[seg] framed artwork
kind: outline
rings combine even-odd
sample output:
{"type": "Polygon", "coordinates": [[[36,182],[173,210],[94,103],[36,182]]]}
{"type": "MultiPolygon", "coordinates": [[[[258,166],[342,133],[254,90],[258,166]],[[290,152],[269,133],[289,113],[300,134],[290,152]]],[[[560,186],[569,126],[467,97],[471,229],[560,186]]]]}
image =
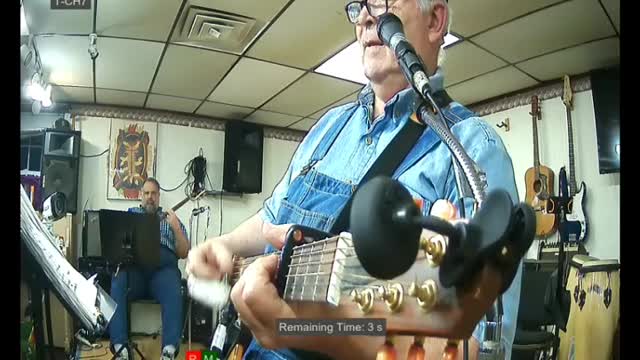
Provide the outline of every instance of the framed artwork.
{"type": "Polygon", "coordinates": [[[112,118],[110,128],[109,166],[107,184],[107,198],[111,200],[141,200],[141,191],[144,181],[149,177],[155,177],[157,134],[157,123],[112,118]]]}

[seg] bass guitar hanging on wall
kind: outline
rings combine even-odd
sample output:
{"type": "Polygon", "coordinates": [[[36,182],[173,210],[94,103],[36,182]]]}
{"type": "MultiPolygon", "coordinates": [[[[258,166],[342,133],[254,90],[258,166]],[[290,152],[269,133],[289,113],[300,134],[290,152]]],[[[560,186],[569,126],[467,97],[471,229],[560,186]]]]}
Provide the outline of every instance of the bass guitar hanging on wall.
{"type": "Polygon", "coordinates": [[[586,184],[582,181],[578,190],[575,175],[574,150],[573,141],[572,118],[572,105],[573,96],[569,76],[565,75],[564,78],[563,101],[566,109],[566,113],[568,132],[569,156],[569,181],[567,181],[566,171],[564,167],[561,168],[559,179],[560,197],[561,201],[566,201],[566,208],[567,212],[564,221],[560,228],[561,239],[566,242],[584,242],[587,234],[587,220],[585,208],[586,194],[586,184]]]}

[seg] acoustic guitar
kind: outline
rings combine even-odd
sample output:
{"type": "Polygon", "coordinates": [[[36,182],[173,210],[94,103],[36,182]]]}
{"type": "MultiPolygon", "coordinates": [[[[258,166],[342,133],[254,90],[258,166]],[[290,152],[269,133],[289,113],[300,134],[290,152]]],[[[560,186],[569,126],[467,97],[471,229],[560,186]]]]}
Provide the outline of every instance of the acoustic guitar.
{"type": "Polygon", "coordinates": [[[525,202],[533,207],[536,213],[537,222],[536,229],[536,235],[539,237],[547,237],[555,232],[557,225],[557,217],[553,212],[547,212],[549,199],[554,193],[554,173],[552,169],[540,163],[539,155],[537,122],[541,117],[539,102],[537,96],[532,96],[531,101],[531,110],[530,114],[532,119],[533,137],[533,146],[534,162],[533,166],[526,171],[525,176],[526,189],[525,202]]]}
{"type": "MultiPolygon", "coordinates": [[[[175,212],[176,211],[178,210],[185,204],[189,201],[197,201],[202,197],[208,192],[206,190],[202,190],[199,194],[193,193],[194,196],[188,196],[186,197],[171,208],[171,210],[175,212]]],[[[168,213],[164,212],[160,215],[163,219],[167,217],[168,213]]]]}
{"type": "MultiPolygon", "coordinates": [[[[456,358],[459,342],[470,337],[478,322],[489,312],[498,296],[507,289],[515,275],[518,264],[528,249],[535,235],[535,212],[525,203],[512,209],[510,197],[506,195],[498,202],[490,195],[471,222],[478,221],[476,231],[483,234],[478,242],[456,239],[433,233],[428,236],[418,230],[416,239],[402,239],[402,232],[394,232],[398,237],[388,242],[399,250],[389,257],[399,257],[406,246],[416,246],[417,253],[409,260],[409,270],[398,276],[387,278],[374,277],[365,269],[357,248],[368,241],[357,234],[357,227],[350,233],[344,232],[337,236],[304,226],[294,225],[289,229],[283,249],[278,252],[279,264],[274,283],[282,299],[293,306],[306,306],[322,309],[324,319],[386,319],[386,332],[381,336],[377,359],[425,359],[424,340],[429,337],[447,339],[447,344],[443,350],[444,359],[456,358]],[[405,345],[409,346],[412,337],[413,341],[406,355],[399,355],[393,345],[409,339],[405,345]],[[492,206],[499,202],[504,206],[492,206]]],[[[196,301],[218,303],[220,298],[228,299],[230,288],[254,261],[266,255],[233,259],[233,273],[226,278],[227,288],[220,287],[224,282],[210,282],[213,286],[197,295],[192,283],[190,294],[196,301]]],[[[241,359],[244,346],[235,346],[227,358],[241,359]]],[[[392,258],[382,259],[375,257],[380,262],[394,262],[392,258]]],[[[205,281],[190,278],[188,282],[199,281],[206,288],[205,281]]],[[[456,219],[437,220],[455,224],[456,219]]],[[[413,202],[407,191],[408,202],[413,202]]],[[[353,354],[353,359],[358,358],[358,354],[353,354]]]]}
{"type": "Polygon", "coordinates": [[[561,234],[561,239],[567,242],[584,242],[587,234],[587,219],[585,207],[586,197],[586,184],[582,180],[579,190],[577,187],[575,173],[574,151],[572,121],[572,103],[573,95],[569,76],[565,75],[564,78],[563,101],[566,109],[566,113],[568,132],[569,156],[569,180],[567,183],[566,172],[563,166],[561,170],[561,175],[559,181],[559,185],[563,196],[561,196],[566,202],[566,215],[564,221],[560,228],[561,234]]]}

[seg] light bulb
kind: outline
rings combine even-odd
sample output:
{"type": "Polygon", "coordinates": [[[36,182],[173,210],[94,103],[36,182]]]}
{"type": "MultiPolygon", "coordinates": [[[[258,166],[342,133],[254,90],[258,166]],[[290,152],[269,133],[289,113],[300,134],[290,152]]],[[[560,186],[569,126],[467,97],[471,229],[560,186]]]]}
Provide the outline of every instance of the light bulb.
{"type": "Polygon", "coordinates": [[[27,92],[30,97],[34,100],[38,101],[42,100],[44,94],[44,90],[42,87],[39,83],[32,83],[32,84],[28,86],[27,92]]]}

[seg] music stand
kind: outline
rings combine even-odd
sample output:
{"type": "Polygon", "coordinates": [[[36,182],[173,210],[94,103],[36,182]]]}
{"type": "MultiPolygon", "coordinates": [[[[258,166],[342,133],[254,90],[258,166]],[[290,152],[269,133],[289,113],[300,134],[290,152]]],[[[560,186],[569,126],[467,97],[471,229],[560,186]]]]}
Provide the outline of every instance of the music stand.
{"type": "MultiPolygon", "coordinates": [[[[156,214],[136,213],[112,210],[100,210],[99,215],[102,256],[107,260],[109,270],[117,269],[116,273],[124,267],[127,287],[126,298],[127,334],[129,347],[137,352],[141,359],[145,359],[137,345],[130,337],[130,307],[129,294],[130,290],[129,273],[126,268],[135,266],[151,269],[158,267],[160,263],[160,219],[156,214]]],[[[123,345],[114,355],[112,359],[116,358],[127,346],[123,345]]]]}

